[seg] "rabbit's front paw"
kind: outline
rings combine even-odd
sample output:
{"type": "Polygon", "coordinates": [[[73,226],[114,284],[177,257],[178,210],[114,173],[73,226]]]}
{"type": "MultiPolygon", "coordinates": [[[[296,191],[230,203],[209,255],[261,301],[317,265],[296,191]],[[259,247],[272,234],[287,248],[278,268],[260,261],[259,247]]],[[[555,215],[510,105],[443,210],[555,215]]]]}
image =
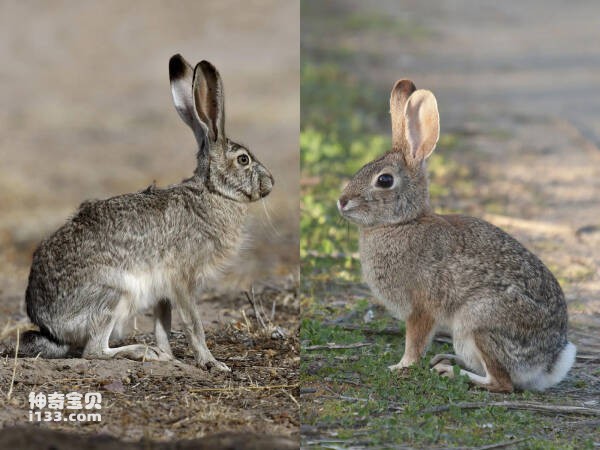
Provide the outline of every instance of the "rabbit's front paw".
{"type": "Polygon", "coordinates": [[[416,359],[409,358],[405,355],[406,356],[403,356],[400,362],[394,365],[388,366],[389,371],[398,371],[409,367],[417,363],[419,361],[416,359]]]}

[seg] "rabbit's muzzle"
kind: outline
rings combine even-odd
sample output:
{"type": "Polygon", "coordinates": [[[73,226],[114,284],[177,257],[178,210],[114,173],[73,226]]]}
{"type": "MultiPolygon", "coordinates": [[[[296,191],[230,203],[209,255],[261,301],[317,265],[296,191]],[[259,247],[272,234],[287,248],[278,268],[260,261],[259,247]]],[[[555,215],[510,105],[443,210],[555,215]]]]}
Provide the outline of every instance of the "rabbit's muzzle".
{"type": "Polygon", "coordinates": [[[337,201],[337,206],[339,211],[342,216],[346,216],[350,211],[356,208],[359,204],[357,200],[349,197],[343,194],[337,201]]]}
{"type": "Polygon", "coordinates": [[[347,205],[349,200],[347,197],[343,196],[341,196],[338,200],[338,211],[339,209],[340,213],[343,213],[344,209],[347,205]]]}

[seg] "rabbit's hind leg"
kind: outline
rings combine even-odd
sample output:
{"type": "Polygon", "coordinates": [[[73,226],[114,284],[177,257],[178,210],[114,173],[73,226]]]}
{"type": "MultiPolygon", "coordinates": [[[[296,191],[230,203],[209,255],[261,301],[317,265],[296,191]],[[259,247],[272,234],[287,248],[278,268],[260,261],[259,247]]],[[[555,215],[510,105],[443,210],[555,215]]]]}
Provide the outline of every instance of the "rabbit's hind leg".
{"type": "MultiPolygon", "coordinates": [[[[460,369],[460,374],[468,377],[473,384],[486,389],[491,392],[504,393],[508,393],[513,392],[514,388],[510,375],[507,371],[493,355],[486,344],[485,336],[476,334],[473,338],[474,348],[476,355],[480,360],[480,363],[484,370],[485,375],[483,376],[466,369],[460,369]]],[[[453,377],[454,375],[453,366],[442,359],[432,368],[442,376],[453,377]]]]}
{"type": "Polygon", "coordinates": [[[434,367],[441,362],[447,361],[448,364],[452,363],[456,364],[462,368],[466,369],[467,367],[466,363],[460,356],[453,354],[436,354],[430,361],[430,367],[434,367]]]}

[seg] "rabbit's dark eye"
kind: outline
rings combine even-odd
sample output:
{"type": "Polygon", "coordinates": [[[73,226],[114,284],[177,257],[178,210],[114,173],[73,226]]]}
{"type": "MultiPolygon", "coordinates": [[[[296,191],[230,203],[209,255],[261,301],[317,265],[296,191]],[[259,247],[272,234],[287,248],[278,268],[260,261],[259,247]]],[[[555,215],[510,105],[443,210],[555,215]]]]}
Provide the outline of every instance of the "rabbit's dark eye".
{"type": "Polygon", "coordinates": [[[378,187],[385,188],[389,188],[393,185],[394,181],[394,179],[392,175],[388,174],[382,174],[377,178],[376,185],[378,187]]]}
{"type": "Polygon", "coordinates": [[[237,160],[239,164],[244,166],[248,165],[250,161],[248,155],[247,155],[243,153],[237,157],[237,160]]]}

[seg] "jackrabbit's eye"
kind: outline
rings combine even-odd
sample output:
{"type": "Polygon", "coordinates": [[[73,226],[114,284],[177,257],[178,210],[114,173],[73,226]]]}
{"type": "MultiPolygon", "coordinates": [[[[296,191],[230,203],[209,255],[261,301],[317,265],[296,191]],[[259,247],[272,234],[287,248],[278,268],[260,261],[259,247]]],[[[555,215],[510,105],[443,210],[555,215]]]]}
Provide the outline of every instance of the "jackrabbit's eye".
{"type": "Polygon", "coordinates": [[[382,174],[377,178],[376,185],[378,187],[385,188],[389,188],[393,185],[394,181],[394,179],[392,175],[388,174],[382,174]]]}
{"type": "Polygon", "coordinates": [[[245,166],[249,164],[250,160],[247,154],[241,153],[237,158],[238,163],[241,165],[245,166]]]}

